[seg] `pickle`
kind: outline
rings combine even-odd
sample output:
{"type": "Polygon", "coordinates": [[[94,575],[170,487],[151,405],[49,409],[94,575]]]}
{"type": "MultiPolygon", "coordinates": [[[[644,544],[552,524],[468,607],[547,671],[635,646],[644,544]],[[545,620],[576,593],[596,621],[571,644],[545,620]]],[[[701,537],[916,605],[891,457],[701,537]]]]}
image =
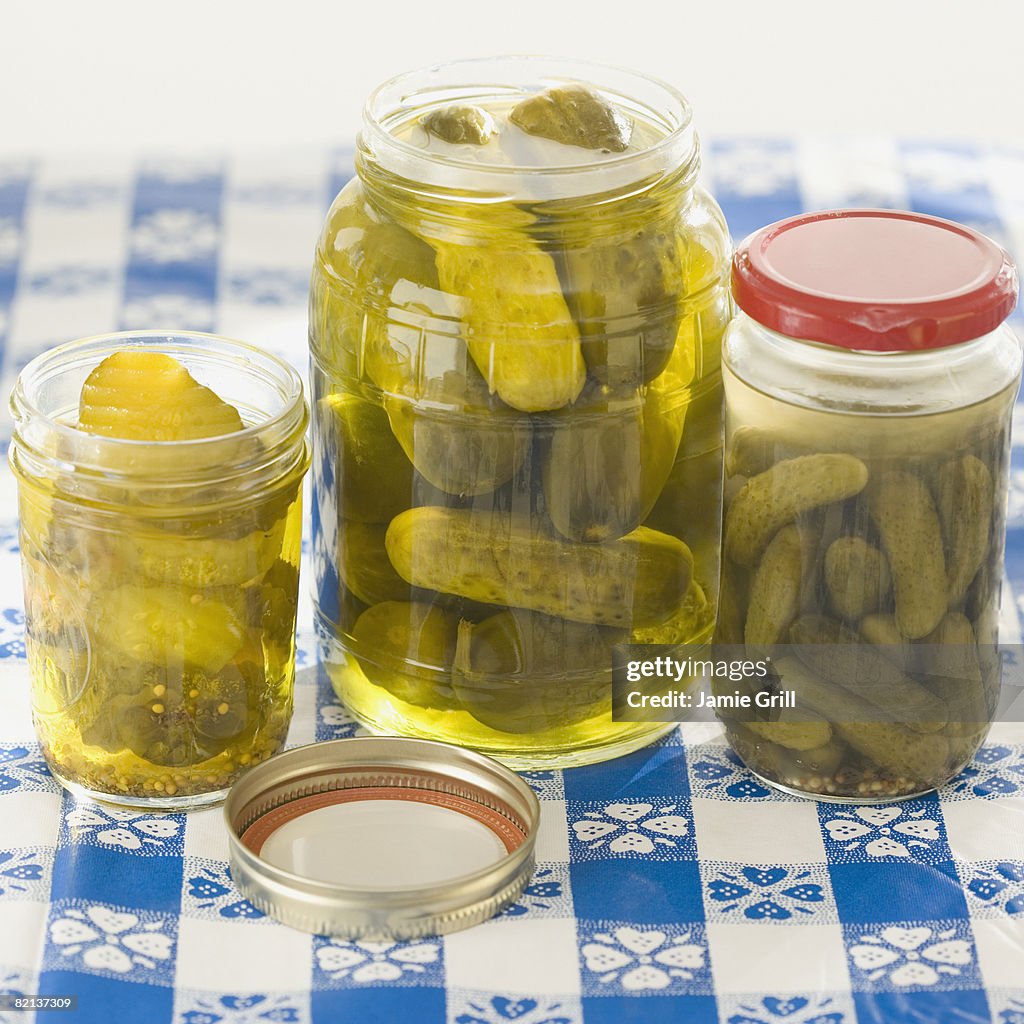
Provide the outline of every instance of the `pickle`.
{"type": "Polygon", "coordinates": [[[602,384],[616,388],[634,388],[655,378],[664,370],[676,346],[693,357],[693,328],[688,322],[689,334],[682,332],[679,297],[684,291],[685,243],[678,235],[674,220],[655,208],[652,212],[634,202],[635,209],[621,210],[614,226],[586,241],[567,241],[558,264],[567,302],[580,331],[583,357],[592,376],[602,384]]]}
{"type": "Polygon", "coordinates": [[[745,727],[765,739],[789,750],[808,751],[820,749],[830,742],[833,730],[828,722],[821,718],[809,719],[804,711],[804,721],[789,721],[782,719],[771,721],[748,721],[744,723],[745,727]]]}
{"type": "MultiPolygon", "coordinates": [[[[106,748],[115,751],[122,745],[151,764],[176,767],[197,764],[220,753],[250,725],[251,712],[247,700],[248,679],[233,666],[212,679],[200,672],[189,673],[182,679],[180,687],[168,687],[157,703],[148,689],[146,695],[114,697],[107,710],[119,743],[107,741],[106,748]]],[[[98,737],[87,729],[82,737],[93,743],[98,737]]]]}
{"type": "Polygon", "coordinates": [[[116,551],[130,570],[154,582],[196,588],[241,584],[262,576],[280,555],[287,519],[281,518],[268,529],[235,539],[212,536],[190,536],[167,533],[155,534],[130,531],[117,538],[116,551]]]}
{"type": "Polygon", "coordinates": [[[769,469],[779,458],[780,441],[777,434],[757,427],[743,426],[733,431],[729,440],[727,456],[725,462],[725,474],[730,477],[737,475],[747,477],[755,476],[769,469]]]}
{"type": "Polygon", "coordinates": [[[714,639],[717,644],[743,644],[745,623],[752,573],[729,562],[723,562],[721,568],[721,579],[719,605],[714,639]]]}
{"type": "Polygon", "coordinates": [[[756,651],[774,645],[782,639],[798,612],[805,564],[805,542],[797,525],[788,525],[778,531],[767,547],[753,575],[744,630],[744,641],[749,651],[756,651]]]}
{"type": "Polygon", "coordinates": [[[491,390],[507,405],[524,412],[552,411],[574,402],[584,385],[586,372],[577,328],[563,298],[553,260],[526,232],[505,224],[495,212],[496,223],[488,234],[487,244],[465,245],[449,240],[431,240],[436,252],[437,277],[444,291],[463,300],[463,335],[470,354],[491,390]]]}
{"type": "Polygon", "coordinates": [[[370,606],[389,601],[403,601],[409,598],[409,585],[396,573],[389,559],[385,544],[387,524],[373,524],[342,521],[339,525],[339,545],[338,568],[342,583],[359,600],[370,606]]]}
{"type": "Polygon", "coordinates": [[[416,325],[426,318],[450,318],[450,305],[438,286],[433,248],[404,227],[384,218],[367,200],[361,184],[354,178],[337,197],[328,215],[318,249],[318,267],[310,297],[309,323],[313,352],[334,368],[336,378],[361,376],[365,370],[378,386],[389,391],[390,384],[377,379],[363,360],[380,351],[416,349],[421,337],[416,325]],[[375,309],[374,315],[366,316],[364,307],[350,293],[361,295],[375,309]]]}
{"type": "Polygon", "coordinates": [[[832,542],[826,552],[824,562],[824,575],[833,611],[846,620],[855,621],[870,613],[876,612],[887,603],[892,588],[888,564],[880,551],[861,537],[844,535],[832,542]]]}
{"type": "Polygon", "coordinates": [[[387,601],[375,605],[360,615],[352,629],[353,649],[364,673],[371,682],[382,687],[401,700],[420,706],[451,709],[458,706],[451,687],[450,672],[453,661],[458,620],[452,613],[437,606],[421,602],[387,601]]]}
{"type": "Polygon", "coordinates": [[[921,638],[934,630],[945,614],[947,606],[947,586],[941,534],[937,512],[927,488],[917,477],[903,471],[891,471],[873,482],[867,493],[868,510],[881,538],[892,576],[896,623],[902,634],[911,639],[921,638]]]}
{"type": "Polygon", "coordinates": [[[510,111],[509,120],[529,135],[548,139],[567,145],[618,152],[628,149],[633,127],[632,120],[619,109],[582,84],[570,83],[550,88],[523,100],[510,111]]]}
{"type": "MultiPolygon", "coordinates": [[[[583,721],[610,705],[612,660],[609,634],[599,626],[562,619],[521,609],[510,609],[488,618],[476,625],[464,620],[460,623],[452,680],[453,688],[463,707],[478,720],[495,729],[512,733],[535,732],[583,721]]],[[[626,638],[623,630],[612,634],[618,639],[626,638]]]]}
{"type": "Polygon", "coordinates": [[[436,110],[427,115],[421,122],[428,132],[449,143],[459,144],[485,145],[496,133],[496,127],[493,119],[489,113],[481,108],[473,105],[452,104],[436,110]]]}
{"type": "Polygon", "coordinates": [[[698,640],[713,623],[715,618],[715,611],[704,590],[696,580],[692,580],[677,612],[660,625],[633,629],[627,641],[631,644],[654,645],[687,643],[698,640]]]}
{"type": "Polygon", "coordinates": [[[139,348],[119,351],[109,356],[90,372],[83,385],[79,405],[78,427],[88,433],[113,438],[150,441],[185,441],[224,435],[242,430],[243,424],[238,411],[206,387],[199,384],[182,364],[168,355],[139,348]]]}
{"type": "Polygon", "coordinates": [[[678,399],[672,403],[654,392],[644,398],[634,395],[624,400],[615,398],[605,387],[595,385],[580,403],[563,417],[552,417],[553,426],[542,468],[542,482],[548,514],[559,533],[571,540],[594,542],[620,537],[637,527],[653,507],[671,471],[683,429],[685,406],[678,399]]]}
{"type": "Polygon", "coordinates": [[[963,601],[969,587],[981,566],[989,547],[992,530],[994,495],[992,476],[984,463],[972,454],[942,464],[938,471],[935,491],[937,508],[945,544],[946,572],[948,583],[947,601],[950,608],[958,607],[963,601]]]}
{"type": "Polygon", "coordinates": [[[572,543],[538,532],[527,519],[519,516],[491,516],[466,510],[422,507],[406,511],[393,520],[386,533],[387,552],[398,574],[410,584],[487,603],[503,603],[583,622],[634,628],[658,625],[674,613],[692,578],[692,554],[678,539],[641,527],[617,540],[598,545],[572,543]]]}
{"type": "Polygon", "coordinates": [[[206,598],[202,592],[167,587],[151,588],[126,584],[102,596],[102,604],[95,639],[136,662],[172,666],[186,664],[213,676],[240,651],[244,639],[244,626],[236,611],[220,601],[206,598]]]}
{"type": "Polygon", "coordinates": [[[388,416],[395,436],[408,458],[427,481],[449,495],[488,494],[508,482],[522,465],[529,451],[531,438],[528,418],[513,413],[486,392],[486,385],[472,366],[463,374],[453,370],[428,383],[423,400],[395,397],[385,398],[388,416]]]}
{"type": "Polygon", "coordinates": [[[777,530],[793,520],[799,513],[856,495],[865,487],[868,477],[867,467],[860,459],[848,454],[814,454],[779,462],[770,469],[750,479],[732,501],[725,521],[725,551],[732,560],[743,566],[752,567],[777,530]]]}
{"type": "Polygon", "coordinates": [[[911,671],[914,667],[911,643],[903,636],[896,624],[895,615],[876,613],[867,615],[858,623],[858,630],[865,639],[880,649],[883,654],[905,671],[911,671]]]}
{"type": "Polygon", "coordinates": [[[850,746],[873,762],[883,771],[898,777],[920,780],[924,788],[929,788],[938,780],[945,779],[949,747],[945,737],[935,734],[919,734],[900,724],[875,721],[878,713],[861,697],[841,687],[827,684],[795,658],[789,657],[779,660],[775,667],[780,674],[784,685],[795,692],[799,703],[832,722],[834,729],[850,746]]]}
{"type": "MultiPolygon", "coordinates": [[[[833,685],[835,689],[844,688],[899,721],[905,720],[908,728],[934,734],[946,724],[947,712],[942,701],[914,679],[900,671],[894,664],[872,646],[864,643],[857,633],[838,622],[817,615],[804,615],[795,621],[790,630],[791,643],[798,645],[797,656],[819,677],[833,685]]],[[[825,710],[825,717],[835,718],[825,710]]]]}
{"type": "MultiPolygon", "coordinates": [[[[972,736],[987,728],[992,716],[988,703],[974,630],[969,620],[958,611],[947,614],[931,634],[914,644],[916,660],[928,686],[947,704],[949,718],[948,733],[952,736],[972,736]]],[[[994,671],[998,680],[998,665],[994,671]]]]}
{"type": "Polygon", "coordinates": [[[321,399],[322,414],[317,420],[324,425],[323,456],[332,470],[340,515],[346,519],[367,523],[385,523],[409,506],[413,473],[412,465],[392,432],[387,414],[379,405],[350,394],[333,394],[321,399]]]}

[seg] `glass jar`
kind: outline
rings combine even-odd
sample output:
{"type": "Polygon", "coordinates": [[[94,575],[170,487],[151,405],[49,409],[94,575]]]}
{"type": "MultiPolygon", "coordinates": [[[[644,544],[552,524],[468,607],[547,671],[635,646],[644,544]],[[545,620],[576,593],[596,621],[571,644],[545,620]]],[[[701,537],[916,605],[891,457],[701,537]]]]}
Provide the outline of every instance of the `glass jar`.
{"type": "Polygon", "coordinates": [[[793,707],[750,710],[724,718],[728,740],[751,769],[778,789],[848,802],[902,799],[931,790],[952,778],[978,750],[992,720],[1001,677],[996,644],[1003,553],[1011,413],[1021,373],[1021,345],[1003,322],[1016,302],[1016,274],[1007,254],[983,235],[947,221],[897,211],[842,211],[798,216],[754,233],[734,256],[733,287],[741,311],[726,333],[723,354],[726,418],[723,571],[717,640],[745,646],[748,657],[770,659],[773,669],[759,693],[788,694],[793,707]]]}
{"type": "Polygon", "coordinates": [[[265,759],[283,744],[291,716],[294,669],[294,636],[301,533],[301,485],[309,460],[305,434],[308,418],[301,380],[292,368],[254,347],[209,335],[145,332],[102,336],[64,344],[36,358],[22,370],[10,402],[16,425],[8,458],[18,481],[27,650],[35,725],[44,756],[53,774],[70,790],[109,802],[160,809],[193,807],[218,801],[246,766],[265,759]],[[170,355],[241,415],[242,431],[187,441],[125,440],[86,432],[78,426],[79,396],[86,378],[107,356],[127,349],[170,355]]]}
{"type": "Polygon", "coordinates": [[[314,550],[318,620],[325,662],[339,696],[372,730],[440,739],[475,747],[519,766],[596,761],[636,748],[671,726],[611,721],[611,645],[631,639],[695,642],[710,637],[717,595],[721,487],[720,338],[730,315],[727,230],[717,205],[695,182],[700,156],[687,102],[669,86],[630,72],[554,60],[514,58],[466,62],[404,75],[380,87],[368,100],[356,156],[357,177],[338,194],[317,247],[310,306],[314,435],[314,550]],[[518,128],[518,105],[550,86],[576,82],[591,86],[573,145],[518,128]],[[630,140],[602,136],[626,119],[634,127],[630,140]]]}

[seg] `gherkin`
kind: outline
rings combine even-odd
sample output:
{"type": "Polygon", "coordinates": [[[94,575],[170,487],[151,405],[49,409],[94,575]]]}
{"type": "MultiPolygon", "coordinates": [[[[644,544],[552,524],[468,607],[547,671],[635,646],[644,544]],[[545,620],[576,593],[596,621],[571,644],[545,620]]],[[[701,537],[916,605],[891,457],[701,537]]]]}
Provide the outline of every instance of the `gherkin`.
{"type": "Polygon", "coordinates": [[[468,713],[492,728],[512,733],[537,732],[578,722],[592,716],[611,702],[611,643],[624,641],[626,633],[519,609],[503,611],[475,625],[465,620],[460,624],[452,678],[455,695],[468,713]]]}

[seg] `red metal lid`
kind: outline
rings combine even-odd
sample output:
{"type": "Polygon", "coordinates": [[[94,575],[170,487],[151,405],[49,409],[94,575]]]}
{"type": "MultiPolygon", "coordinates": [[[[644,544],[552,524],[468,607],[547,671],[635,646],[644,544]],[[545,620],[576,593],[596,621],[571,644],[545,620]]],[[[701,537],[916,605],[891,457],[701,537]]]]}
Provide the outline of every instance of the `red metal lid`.
{"type": "Polygon", "coordinates": [[[796,216],[758,230],[741,243],[733,258],[732,285],[736,302],[743,311],[766,327],[789,336],[857,350],[900,351],[940,348],[977,338],[995,329],[1013,311],[1019,290],[1016,269],[1009,255],[991,239],[968,227],[946,220],[910,212],[871,209],[826,211],[796,216]]]}

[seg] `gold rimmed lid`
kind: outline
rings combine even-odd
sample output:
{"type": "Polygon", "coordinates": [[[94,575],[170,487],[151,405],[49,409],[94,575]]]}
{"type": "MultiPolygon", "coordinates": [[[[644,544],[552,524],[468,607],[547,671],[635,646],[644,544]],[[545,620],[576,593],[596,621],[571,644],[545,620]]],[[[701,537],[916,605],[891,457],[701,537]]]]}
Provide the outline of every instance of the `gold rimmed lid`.
{"type": "Polygon", "coordinates": [[[233,879],[254,906],[287,924],[306,931],[348,937],[401,939],[451,932],[487,920],[517,898],[532,873],[540,806],[533,792],[517,775],[488,757],[443,743],[409,738],[371,737],[336,740],[292,749],[249,771],[233,786],[225,805],[233,879]]]}

